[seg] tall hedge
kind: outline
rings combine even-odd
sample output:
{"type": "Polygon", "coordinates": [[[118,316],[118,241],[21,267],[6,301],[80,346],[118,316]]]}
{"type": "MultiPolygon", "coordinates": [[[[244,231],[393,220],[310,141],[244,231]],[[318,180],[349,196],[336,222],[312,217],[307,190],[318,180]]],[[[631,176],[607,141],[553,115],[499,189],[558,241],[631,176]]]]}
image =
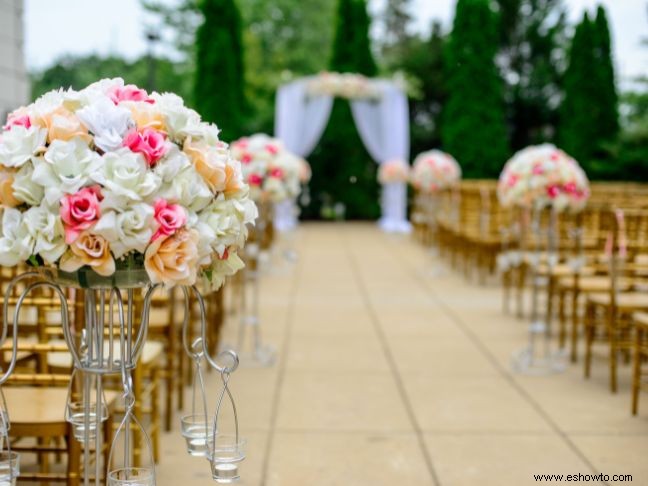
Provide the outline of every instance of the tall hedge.
{"type": "Polygon", "coordinates": [[[446,46],[444,62],[447,83],[448,99],[442,115],[441,135],[444,150],[453,155],[461,165],[466,177],[496,177],[508,156],[508,140],[503,99],[503,86],[495,61],[499,43],[498,20],[488,0],[458,0],[452,32],[446,46]]]}
{"type": "Polygon", "coordinates": [[[199,9],[204,19],[196,34],[196,69],[194,87],[194,105],[205,120],[217,123],[221,130],[221,138],[227,142],[244,135],[244,114],[246,110],[246,102],[244,93],[245,81],[243,59],[243,49],[240,13],[234,0],[199,0],[199,9]]]}

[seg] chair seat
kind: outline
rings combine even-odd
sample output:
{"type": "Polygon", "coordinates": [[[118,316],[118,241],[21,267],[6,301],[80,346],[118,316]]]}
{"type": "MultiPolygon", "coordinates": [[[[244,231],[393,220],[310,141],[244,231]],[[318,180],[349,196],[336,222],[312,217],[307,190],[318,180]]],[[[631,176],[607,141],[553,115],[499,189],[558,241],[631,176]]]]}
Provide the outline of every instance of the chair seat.
{"type": "MultiPolygon", "coordinates": [[[[593,275],[589,276],[580,276],[578,284],[578,290],[585,293],[604,292],[609,291],[611,286],[611,281],[609,276],[602,275],[600,276],[593,275]]],[[[573,275],[560,278],[559,283],[559,287],[570,289],[574,287],[575,278],[573,275]]],[[[617,281],[617,285],[620,290],[625,290],[631,288],[633,281],[627,278],[619,278],[617,281]]]]}
{"type": "Polygon", "coordinates": [[[644,327],[648,327],[648,312],[635,312],[633,315],[633,319],[635,323],[639,325],[644,327]]]}
{"type": "MultiPolygon", "coordinates": [[[[627,311],[648,309],[648,293],[628,292],[618,294],[616,302],[618,308],[623,311],[627,312],[627,311]]],[[[588,301],[596,305],[609,306],[611,299],[609,293],[604,293],[600,294],[596,294],[588,295],[588,301]]]]}
{"type": "Polygon", "coordinates": [[[11,427],[29,424],[52,425],[57,424],[66,425],[64,417],[67,394],[67,388],[61,387],[7,387],[3,390],[10,415],[11,427]]]}
{"type": "MultiPolygon", "coordinates": [[[[538,266],[538,273],[542,275],[550,275],[557,278],[566,277],[574,274],[574,270],[571,264],[565,263],[560,263],[555,265],[550,270],[549,266],[543,263],[538,266]]],[[[580,272],[582,276],[589,276],[594,274],[595,269],[591,267],[586,266],[581,268],[580,272]]]]}

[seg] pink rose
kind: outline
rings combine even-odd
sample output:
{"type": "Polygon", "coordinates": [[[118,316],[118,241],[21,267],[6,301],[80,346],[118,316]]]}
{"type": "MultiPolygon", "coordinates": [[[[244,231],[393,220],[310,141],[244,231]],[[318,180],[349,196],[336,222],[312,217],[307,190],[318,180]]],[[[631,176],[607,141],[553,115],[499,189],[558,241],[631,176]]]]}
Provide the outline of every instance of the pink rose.
{"type": "Polygon", "coordinates": [[[253,159],[252,155],[248,153],[244,153],[241,158],[241,162],[244,164],[249,164],[253,159]]]}
{"type": "Polygon", "coordinates": [[[283,178],[283,176],[284,174],[282,169],[280,168],[272,168],[269,172],[270,177],[271,177],[279,179],[283,178]]]}
{"type": "Polygon", "coordinates": [[[139,102],[154,103],[154,100],[148,96],[146,90],[138,88],[137,86],[131,84],[123,87],[114,87],[107,93],[111,100],[116,104],[118,104],[123,101],[132,101],[139,102]]]}
{"type": "Polygon", "coordinates": [[[532,173],[535,175],[542,175],[544,172],[544,170],[541,164],[535,164],[533,168],[532,173]]]}
{"type": "Polygon", "coordinates": [[[94,225],[100,216],[100,202],[103,198],[100,192],[99,185],[80,189],[76,194],[71,195],[67,195],[61,200],[60,215],[64,225],[66,243],[71,244],[79,237],[80,233],[94,225]]]}
{"type": "Polygon", "coordinates": [[[166,135],[162,132],[149,128],[145,128],[139,131],[132,131],[127,134],[123,141],[123,146],[128,147],[131,151],[141,153],[146,159],[150,167],[154,166],[168,151],[168,146],[166,143],[166,135]]]}
{"type": "Polygon", "coordinates": [[[550,198],[554,198],[558,196],[560,194],[560,190],[559,186],[555,185],[552,185],[547,187],[547,194],[550,198]]]}
{"type": "Polygon", "coordinates": [[[13,113],[8,115],[7,122],[3,127],[4,130],[9,130],[15,126],[22,126],[28,129],[31,127],[31,122],[30,117],[26,114],[13,113]]]}
{"type": "Polygon", "coordinates": [[[187,216],[183,207],[177,204],[170,204],[164,199],[158,199],[154,205],[155,215],[154,217],[159,225],[157,232],[153,236],[151,241],[154,241],[160,237],[172,235],[186,224],[187,216]]]}
{"type": "Polygon", "coordinates": [[[257,174],[250,174],[248,177],[248,184],[254,186],[260,186],[263,180],[261,176],[257,174]]]}
{"type": "Polygon", "coordinates": [[[566,184],[565,183],[564,188],[565,192],[569,194],[577,195],[580,192],[574,182],[570,182],[566,184]]]}
{"type": "Polygon", "coordinates": [[[279,148],[275,145],[271,144],[267,144],[265,148],[270,154],[275,155],[279,152],[279,148]]]}

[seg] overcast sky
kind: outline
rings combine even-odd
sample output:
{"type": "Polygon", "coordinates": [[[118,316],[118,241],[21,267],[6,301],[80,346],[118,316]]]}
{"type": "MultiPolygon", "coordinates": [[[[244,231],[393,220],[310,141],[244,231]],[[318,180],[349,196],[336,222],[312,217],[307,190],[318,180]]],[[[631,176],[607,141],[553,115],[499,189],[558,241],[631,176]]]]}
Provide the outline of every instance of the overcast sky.
{"type": "MultiPolygon", "coordinates": [[[[93,52],[102,54],[117,53],[132,58],[139,56],[146,48],[142,33],[146,17],[138,0],[25,0],[26,55],[28,68],[37,69],[50,65],[54,59],[65,53],[83,54],[93,52]]],[[[580,18],[585,8],[591,9],[598,3],[604,4],[608,9],[613,37],[615,57],[620,77],[624,80],[640,74],[648,74],[648,48],[640,45],[642,38],[648,37],[648,0],[565,0],[572,21],[580,18]]],[[[449,31],[456,0],[413,0],[419,29],[427,29],[433,18],[440,19],[445,27],[449,31]]],[[[370,0],[370,8],[373,13],[379,11],[386,0],[370,0]]]]}

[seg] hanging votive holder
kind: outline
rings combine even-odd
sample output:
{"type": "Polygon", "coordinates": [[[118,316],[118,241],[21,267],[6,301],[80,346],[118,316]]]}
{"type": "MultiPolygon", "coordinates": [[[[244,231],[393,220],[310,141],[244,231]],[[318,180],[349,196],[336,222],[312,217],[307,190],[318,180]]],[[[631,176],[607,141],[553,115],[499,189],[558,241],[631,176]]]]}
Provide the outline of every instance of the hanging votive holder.
{"type": "Polygon", "coordinates": [[[211,467],[213,480],[219,483],[224,484],[235,482],[240,478],[239,467],[239,463],[245,459],[245,454],[246,440],[235,435],[225,435],[221,434],[216,436],[215,442],[212,448],[211,467]]]}
{"type": "Polygon", "coordinates": [[[210,449],[210,445],[213,439],[213,427],[211,419],[207,412],[207,401],[202,368],[202,359],[204,355],[204,350],[203,341],[201,337],[194,340],[190,347],[187,334],[188,330],[188,326],[184,325],[182,337],[185,350],[194,363],[194,370],[192,392],[191,413],[183,416],[181,419],[181,432],[186,441],[187,451],[190,455],[197,457],[208,457],[210,449]]]}
{"type": "Polygon", "coordinates": [[[8,437],[10,428],[10,424],[7,406],[5,397],[1,387],[0,390],[0,444],[3,444],[3,446],[0,450],[4,447],[4,442],[8,437]]]}
{"type": "Polygon", "coordinates": [[[245,458],[245,452],[246,440],[239,435],[238,417],[235,403],[228,386],[230,374],[226,370],[222,370],[221,375],[223,386],[218,402],[213,422],[213,440],[210,446],[210,460],[213,480],[218,483],[225,484],[236,482],[240,478],[239,465],[245,458]],[[232,407],[235,429],[235,433],[230,435],[219,433],[218,424],[222,403],[226,394],[232,407]]]}
{"type": "Polygon", "coordinates": [[[155,486],[155,476],[152,468],[140,467],[128,467],[109,471],[107,486],[155,486]]]}
{"type": "Polygon", "coordinates": [[[2,450],[0,453],[0,486],[15,486],[18,477],[20,473],[19,464],[20,455],[16,452],[9,450],[2,450]]]}
{"type": "Polygon", "coordinates": [[[101,375],[84,373],[75,368],[72,374],[68,388],[68,394],[66,403],[65,420],[72,425],[74,438],[84,445],[94,441],[97,435],[97,428],[108,419],[108,406],[101,385],[101,375]],[[97,407],[97,394],[101,398],[97,407]]]}

